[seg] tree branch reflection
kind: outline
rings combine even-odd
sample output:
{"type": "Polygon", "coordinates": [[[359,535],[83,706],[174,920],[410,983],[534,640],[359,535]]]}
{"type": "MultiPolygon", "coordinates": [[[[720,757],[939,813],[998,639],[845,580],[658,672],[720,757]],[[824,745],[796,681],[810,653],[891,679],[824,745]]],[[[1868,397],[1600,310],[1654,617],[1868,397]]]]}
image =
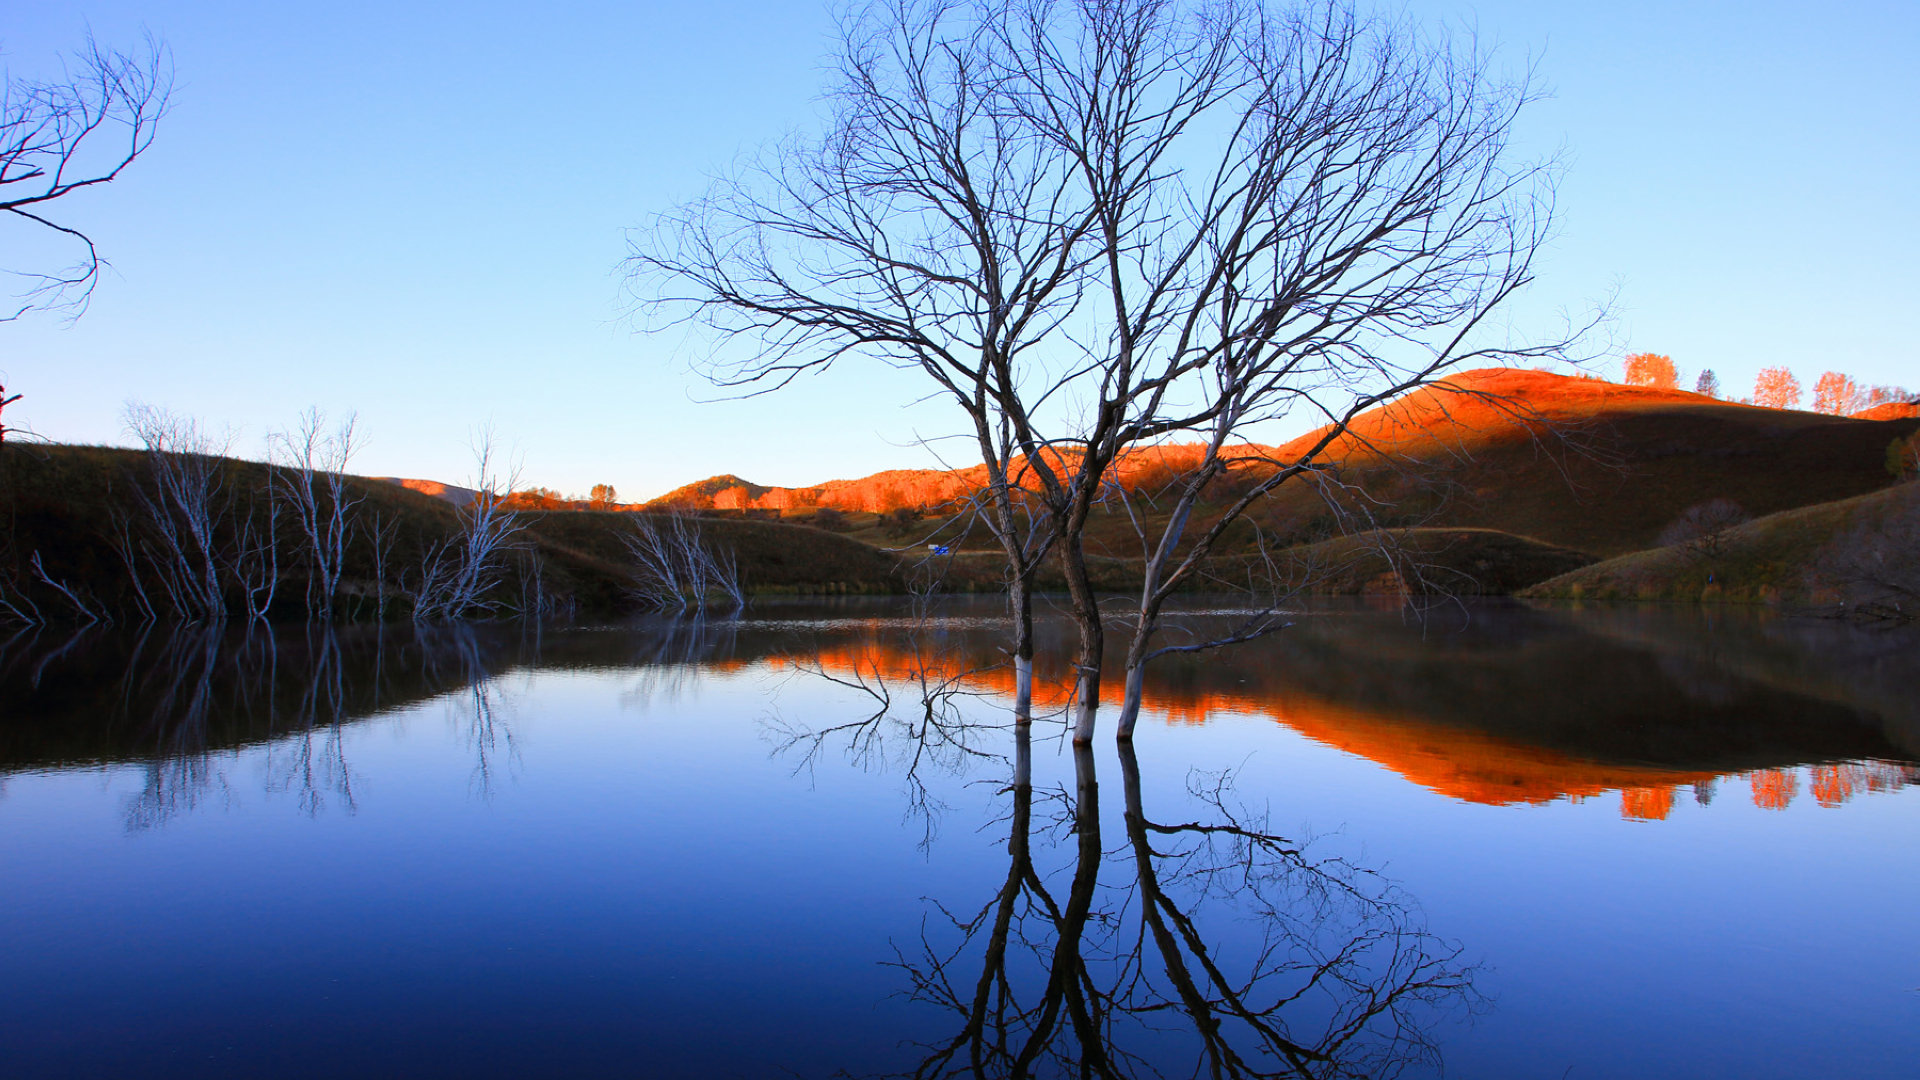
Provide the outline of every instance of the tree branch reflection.
{"type": "Polygon", "coordinates": [[[128,632],[87,628],[63,640],[42,640],[39,630],[0,639],[0,685],[29,690],[31,708],[6,715],[5,745],[12,767],[117,762],[139,769],[143,781],[123,806],[126,826],[133,831],[155,828],[216,798],[234,797],[226,768],[245,753],[256,752],[264,765],[264,791],[290,797],[304,814],[357,810],[356,773],[347,757],[348,727],[385,709],[446,697],[474,760],[474,789],[484,797],[515,758],[513,735],[501,708],[495,675],[511,660],[537,654],[538,642],[512,641],[502,627],[280,627],[251,622],[245,626],[147,625],[128,632]]]}
{"type": "Polygon", "coordinates": [[[965,918],[940,907],[947,931],[923,931],[917,958],[899,957],[911,999],[937,1006],[960,1019],[957,1032],[935,1044],[910,1075],[918,1078],[1046,1076],[1386,1077],[1440,1059],[1429,1029],[1441,1016],[1477,1007],[1473,968],[1424,927],[1411,900],[1382,876],[1338,858],[1320,857],[1229,807],[1230,776],[1211,776],[1191,789],[1207,818],[1173,825],[1155,821],[1145,810],[1139,766],[1129,747],[1120,748],[1126,840],[1111,861],[1103,850],[1095,759],[1087,747],[1074,747],[1075,787],[1051,825],[1035,824],[1030,728],[1017,726],[1009,815],[1008,871],[991,900],[965,918]],[[1040,862],[1052,850],[1066,851],[1065,835],[1072,835],[1072,866],[1063,901],[1040,862]]]}
{"type": "Polygon", "coordinates": [[[794,672],[859,694],[872,711],[838,724],[812,725],[773,712],[762,723],[774,757],[792,760],[792,773],[812,775],[824,756],[837,752],[858,769],[898,771],[906,804],[903,821],[920,823],[923,851],[937,837],[939,820],[948,807],[932,795],[928,775],[958,776],[977,763],[1004,759],[985,743],[997,725],[983,723],[967,704],[990,693],[972,685],[984,669],[955,649],[943,647],[920,627],[907,638],[907,647],[900,653],[889,652],[884,666],[878,649],[839,657],[830,665],[820,651],[787,656],[784,662],[794,672]]]}

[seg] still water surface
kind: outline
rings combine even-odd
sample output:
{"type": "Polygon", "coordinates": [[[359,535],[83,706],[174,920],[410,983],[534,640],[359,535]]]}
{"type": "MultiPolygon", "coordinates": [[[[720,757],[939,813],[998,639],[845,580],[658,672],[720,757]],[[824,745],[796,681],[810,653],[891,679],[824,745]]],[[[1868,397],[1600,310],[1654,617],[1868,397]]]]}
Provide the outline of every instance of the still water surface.
{"type": "MultiPolygon", "coordinates": [[[[1423,623],[1360,607],[1305,613],[1281,636],[1168,664],[1154,678],[1136,747],[1074,752],[1057,716],[1064,672],[1043,666],[1032,728],[1012,725],[993,604],[954,602],[923,618],[894,604],[758,608],[741,621],[607,627],[22,635],[0,646],[0,1066],[6,1076],[608,1075],[721,1077],[918,1075],[1646,1077],[1911,1076],[1920,1054],[1920,920],[1913,918],[1920,800],[1920,639],[1810,620],[1663,610],[1450,609],[1423,623]]],[[[1067,627],[1047,622],[1045,655],[1065,655],[1067,627]]]]}

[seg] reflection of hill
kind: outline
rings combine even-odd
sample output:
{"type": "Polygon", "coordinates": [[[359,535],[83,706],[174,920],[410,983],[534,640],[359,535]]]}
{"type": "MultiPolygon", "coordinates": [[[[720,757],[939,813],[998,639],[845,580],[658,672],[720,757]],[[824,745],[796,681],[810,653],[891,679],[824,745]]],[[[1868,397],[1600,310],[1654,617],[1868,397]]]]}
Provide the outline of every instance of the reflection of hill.
{"type": "Polygon", "coordinates": [[[113,761],[140,761],[266,742],[295,731],[362,719],[460,689],[507,666],[523,651],[516,635],[502,627],[481,625],[422,629],[362,627],[331,631],[294,627],[248,634],[234,627],[223,631],[190,626],[144,632],[97,632],[63,640],[18,636],[0,650],[0,693],[10,705],[0,726],[0,770],[113,761]]]}
{"type": "MultiPolygon", "coordinates": [[[[1920,707],[1910,693],[1920,661],[1913,639],[1823,622],[1710,617],[1683,611],[1562,613],[1479,608],[1463,629],[1442,615],[1426,628],[1386,612],[1347,608],[1301,616],[1290,630],[1241,648],[1163,660],[1149,678],[1147,708],[1172,723],[1203,723],[1224,712],[1272,719],[1327,745],[1367,758],[1431,790],[1466,801],[1507,805],[1620,791],[1628,817],[1662,818],[1684,785],[1704,795],[1721,776],[1749,776],[1756,803],[1780,807],[1801,793],[1829,806],[1862,792],[1910,782],[1905,764],[1920,758],[1920,707]]],[[[148,761],[261,742],[324,724],[338,725],[472,686],[516,667],[636,672],[645,688],[704,671],[789,663],[899,684],[927,671],[967,692],[1012,696],[995,602],[959,602],[930,624],[916,624],[893,609],[859,605],[810,613],[770,607],[763,619],[536,632],[505,626],[265,634],[93,634],[72,642],[14,640],[0,649],[0,693],[11,704],[0,724],[0,771],[109,760],[148,761]]],[[[1069,626],[1043,619],[1034,698],[1039,711],[1066,705],[1069,626]]]]}
{"type": "MultiPolygon", "coordinates": [[[[1628,817],[1665,817],[1679,785],[1706,787],[1722,776],[1755,774],[1763,787],[1769,773],[1811,764],[1823,804],[1899,781],[1903,774],[1848,765],[1860,761],[1909,761],[1918,756],[1901,737],[1911,720],[1904,711],[1812,680],[1785,686],[1747,676],[1743,665],[1782,664],[1781,657],[1744,656],[1760,646],[1791,651],[1795,641],[1724,639],[1699,626],[1655,647],[1587,633],[1580,622],[1521,610],[1482,611],[1465,631],[1405,624],[1393,615],[1353,612],[1315,616],[1267,641],[1161,667],[1148,682],[1147,707],[1173,723],[1203,723],[1220,712],[1269,717],[1325,744],[1371,759],[1434,791],[1467,801],[1501,804],[1587,797],[1619,789],[1628,817]]],[[[993,651],[924,644],[917,653],[889,635],[836,643],[817,656],[829,669],[897,680],[911,678],[926,662],[981,692],[1011,694],[1011,672],[995,666],[993,651]]],[[[1800,642],[1799,666],[1846,670],[1880,648],[1874,639],[1800,642]]],[[[1063,704],[1069,679],[1042,666],[1036,677],[1035,706],[1063,704]]],[[[1755,788],[1762,805],[1784,804],[1755,788]]]]}

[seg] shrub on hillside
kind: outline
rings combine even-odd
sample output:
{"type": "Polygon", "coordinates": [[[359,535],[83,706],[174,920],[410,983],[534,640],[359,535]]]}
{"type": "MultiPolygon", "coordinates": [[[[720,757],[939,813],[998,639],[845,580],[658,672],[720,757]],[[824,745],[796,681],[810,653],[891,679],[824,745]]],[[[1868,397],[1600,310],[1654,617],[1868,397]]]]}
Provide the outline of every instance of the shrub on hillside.
{"type": "Polygon", "coordinates": [[[821,507],[806,519],[806,523],[818,528],[834,532],[844,532],[850,529],[851,525],[846,515],[840,510],[829,507],[821,507]]]}
{"type": "Polygon", "coordinates": [[[1920,550],[1920,489],[1897,489],[1892,498],[1860,516],[1850,528],[1836,534],[1814,562],[1811,581],[1838,587],[1846,603],[1858,613],[1909,621],[1920,614],[1920,562],[1913,553],[1920,550]]]}
{"type": "Polygon", "coordinates": [[[1660,532],[1658,539],[1659,546],[1677,548],[1693,558],[1716,558],[1724,553],[1726,532],[1751,519],[1749,514],[1737,503],[1728,498],[1715,498],[1688,508],[1660,532]]]}
{"type": "Polygon", "coordinates": [[[918,527],[924,516],[918,508],[903,506],[888,511],[880,516],[880,523],[888,537],[896,539],[903,538],[913,533],[918,527]]]}
{"type": "Polygon", "coordinates": [[[1910,480],[1920,476],[1920,432],[1903,438],[1896,438],[1889,444],[1886,454],[1886,468],[1889,473],[1898,479],[1910,480]]]}

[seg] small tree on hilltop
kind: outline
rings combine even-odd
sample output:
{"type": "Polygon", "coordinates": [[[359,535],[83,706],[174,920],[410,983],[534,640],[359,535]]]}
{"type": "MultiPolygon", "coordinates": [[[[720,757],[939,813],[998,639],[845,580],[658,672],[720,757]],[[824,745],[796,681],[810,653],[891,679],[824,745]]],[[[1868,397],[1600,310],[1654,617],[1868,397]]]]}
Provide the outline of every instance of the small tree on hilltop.
{"type": "Polygon", "coordinates": [[[595,510],[610,510],[617,500],[616,489],[612,484],[595,484],[589,491],[589,501],[595,510]]]}
{"type": "Polygon", "coordinates": [[[1879,405],[1891,403],[1906,403],[1920,400],[1920,396],[1902,387],[1882,385],[1876,385],[1866,393],[1863,408],[1872,408],[1879,405]]]}
{"type": "Polygon", "coordinates": [[[1761,370],[1757,376],[1752,403],[1757,406],[1781,409],[1795,408],[1802,398],[1801,385],[1786,367],[1768,367],[1761,370]]]}
{"type": "Polygon", "coordinates": [[[1711,369],[1704,369],[1696,380],[1695,392],[1702,395],[1717,399],[1721,397],[1721,386],[1717,377],[1711,369]]]}
{"type": "Polygon", "coordinates": [[[1629,385],[1645,386],[1658,389],[1676,389],[1678,381],[1678,371],[1671,358],[1665,355],[1652,353],[1629,354],[1625,359],[1624,382],[1629,385]]]}
{"type": "Polygon", "coordinates": [[[1839,372],[1830,371],[1823,374],[1816,383],[1812,408],[1814,412],[1845,416],[1865,408],[1862,388],[1853,379],[1839,372]]]}

